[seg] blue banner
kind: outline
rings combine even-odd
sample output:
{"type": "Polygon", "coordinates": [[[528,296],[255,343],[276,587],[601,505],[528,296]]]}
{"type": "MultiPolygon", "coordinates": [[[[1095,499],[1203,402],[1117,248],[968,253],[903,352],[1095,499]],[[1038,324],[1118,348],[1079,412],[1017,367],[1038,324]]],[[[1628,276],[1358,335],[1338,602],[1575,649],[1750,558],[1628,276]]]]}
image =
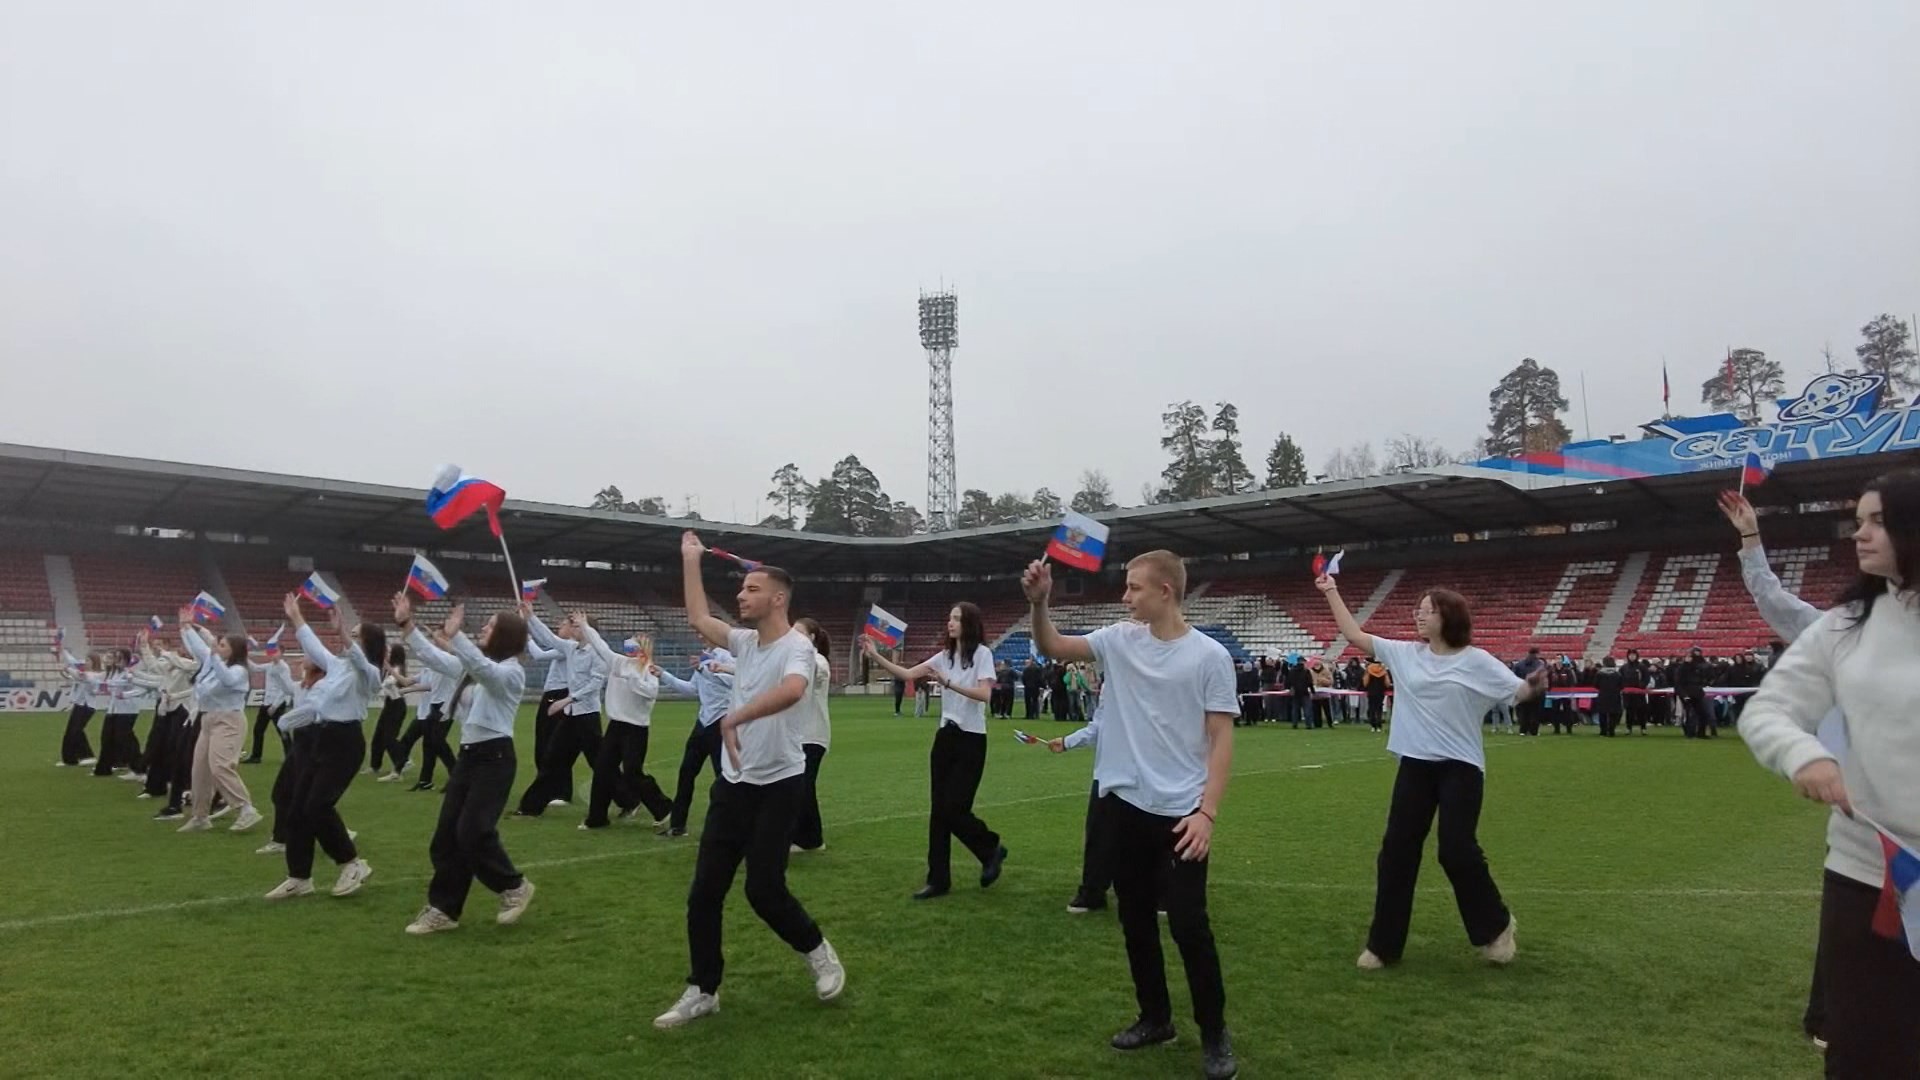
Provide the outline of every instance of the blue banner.
{"type": "Polygon", "coordinates": [[[1642,477],[1740,468],[1750,453],[1757,454],[1769,469],[1790,462],[1920,449],[1920,405],[1888,410],[1877,408],[1885,380],[1879,375],[1825,374],[1812,379],[1798,397],[1777,400],[1774,421],[1748,425],[1733,413],[1662,419],[1642,426],[1648,437],[1633,441],[1599,440],[1568,444],[1556,452],[1527,454],[1519,458],[1489,458],[1476,463],[1484,468],[1594,480],[1642,477]]]}

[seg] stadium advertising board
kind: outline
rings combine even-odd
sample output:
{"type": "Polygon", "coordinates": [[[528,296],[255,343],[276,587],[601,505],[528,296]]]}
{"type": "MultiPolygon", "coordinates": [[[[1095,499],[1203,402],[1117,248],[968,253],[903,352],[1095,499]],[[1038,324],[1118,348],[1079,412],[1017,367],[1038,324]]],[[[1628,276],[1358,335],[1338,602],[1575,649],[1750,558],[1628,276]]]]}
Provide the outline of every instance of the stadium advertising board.
{"type": "Polygon", "coordinates": [[[1595,480],[1642,477],[1739,468],[1749,453],[1757,453],[1769,468],[1788,462],[1856,456],[1920,448],[1920,403],[1897,409],[1880,409],[1885,379],[1878,375],[1823,374],[1810,381],[1798,396],[1776,401],[1773,421],[1748,424],[1733,413],[1666,418],[1642,426],[1648,437],[1632,441],[1598,440],[1568,444],[1556,452],[1527,454],[1519,458],[1489,458],[1476,463],[1485,468],[1595,480]]]}

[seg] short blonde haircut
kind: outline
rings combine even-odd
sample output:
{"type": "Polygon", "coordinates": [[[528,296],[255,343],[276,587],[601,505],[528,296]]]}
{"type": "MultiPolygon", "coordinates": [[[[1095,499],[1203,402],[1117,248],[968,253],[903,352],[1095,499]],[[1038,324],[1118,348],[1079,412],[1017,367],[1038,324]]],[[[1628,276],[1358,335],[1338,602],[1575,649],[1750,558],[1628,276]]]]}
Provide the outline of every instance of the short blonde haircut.
{"type": "Polygon", "coordinates": [[[1184,563],[1180,557],[1168,550],[1160,549],[1141,554],[1127,563],[1127,569],[1144,569],[1154,574],[1157,579],[1171,585],[1176,602],[1183,602],[1187,586],[1187,577],[1184,563]]]}

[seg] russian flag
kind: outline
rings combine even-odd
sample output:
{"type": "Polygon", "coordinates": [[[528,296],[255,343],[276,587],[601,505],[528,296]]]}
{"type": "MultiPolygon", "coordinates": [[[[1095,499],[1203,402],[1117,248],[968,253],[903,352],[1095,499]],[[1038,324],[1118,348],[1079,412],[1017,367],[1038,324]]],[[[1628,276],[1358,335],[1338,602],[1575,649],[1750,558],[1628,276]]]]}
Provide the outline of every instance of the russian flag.
{"type": "Polygon", "coordinates": [[[440,471],[426,497],[426,508],[431,518],[443,529],[451,529],[477,511],[485,509],[492,534],[497,537],[503,535],[498,515],[506,494],[504,490],[495,485],[465,473],[457,466],[449,465],[440,471]]]}
{"type": "Polygon", "coordinates": [[[319,607],[326,609],[335,608],[340,595],[325,583],[317,571],[310,574],[299,587],[299,593],[319,607]]]}
{"type": "Polygon", "coordinates": [[[416,555],[411,564],[406,583],[406,588],[428,600],[436,600],[444,598],[447,594],[449,586],[447,578],[423,555],[416,555]]]}
{"type": "Polygon", "coordinates": [[[265,652],[271,655],[278,654],[281,648],[280,641],[286,627],[283,622],[263,645],[265,652]]]}
{"type": "Polygon", "coordinates": [[[763,564],[758,561],[745,558],[716,547],[707,549],[711,554],[735,562],[745,573],[750,573],[761,568],[763,564]]]}
{"type": "Polygon", "coordinates": [[[1920,959],[1920,855],[1890,834],[1886,829],[1876,825],[1886,861],[1886,873],[1879,905],[1872,923],[1873,931],[1880,936],[1896,940],[1905,940],[1916,959],[1920,959]]]}
{"type": "Polygon", "coordinates": [[[1771,469],[1763,460],[1757,451],[1748,451],[1742,466],[1742,485],[1749,488],[1761,486],[1771,474],[1771,469]]]}
{"type": "MultiPolygon", "coordinates": [[[[201,591],[191,603],[192,615],[195,621],[214,621],[224,617],[225,609],[215,598],[205,591],[201,591]]],[[[157,615],[153,621],[159,621],[157,615]]]]}
{"type": "Polygon", "coordinates": [[[154,615],[148,619],[148,626],[151,631],[158,632],[164,629],[164,623],[160,616],[154,615]]]}
{"type": "Polygon", "coordinates": [[[863,634],[890,648],[897,647],[902,644],[907,625],[904,621],[876,605],[871,608],[863,629],[863,634]]]}
{"type": "Polygon", "coordinates": [[[1340,550],[1330,558],[1321,553],[1316,554],[1312,564],[1314,576],[1317,578],[1322,575],[1335,576],[1339,574],[1344,550],[1340,550]]]}
{"type": "Polygon", "coordinates": [[[529,579],[521,581],[520,594],[523,601],[530,603],[536,601],[539,591],[547,584],[547,578],[529,579]]]}
{"type": "Polygon", "coordinates": [[[631,636],[621,644],[621,651],[625,656],[636,657],[641,655],[647,650],[645,641],[637,636],[631,636]]]}
{"type": "Polygon", "coordinates": [[[1109,527],[1075,511],[1069,510],[1064,513],[1064,520],[1056,529],[1047,546],[1046,555],[1072,567],[1096,573],[1103,564],[1109,527]]]}

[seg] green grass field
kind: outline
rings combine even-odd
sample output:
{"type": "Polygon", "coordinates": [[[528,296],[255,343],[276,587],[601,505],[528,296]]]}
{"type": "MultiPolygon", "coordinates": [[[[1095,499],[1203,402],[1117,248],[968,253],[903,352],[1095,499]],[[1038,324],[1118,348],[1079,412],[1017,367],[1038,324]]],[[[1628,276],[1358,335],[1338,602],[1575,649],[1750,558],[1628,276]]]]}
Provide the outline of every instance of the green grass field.
{"type": "MultiPolygon", "coordinates": [[[[0,847],[7,870],[0,908],[0,1071],[7,1075],[428,1076],[1198,1076],[1199,1055],[1172,944],[1168,944],[1181,1041],[1123,1058],[1105,1041],[1134,1016],[1120,935],[1112,913],[1065,914],[1077,877],[1090,754],[1055,755],[1016,743],[998,721],[977,809],[1012,849],[1004,880],[983,892],[956,845],[955,893],[931,904],[908,900],[922,878],[929,721],[895,720],[877,698],[836,700],[834,746],[822,774],[828,849],[795,859],[789,882],[838,948],[850,980],[839,1002],[818,1004],[802,962],[754,918],[736,884],[727,919],[728,976],[720,1015],[677,1032],[655,1033],[649,1020],[676,999],[685,975],[684,901],[696,846],[636,825],[583,834],[571,809],[501,825],[508,848],[540,892],[518,927],[495,927],[492,895],[476,887],[467,926],[422,940],[401,931],[422,904],[437,797],[359,779],[342,805],[376,874],[360,896],[335,901],[324,856],[314,897],[276,905],[258,898],[284,876],[280,858],[252,855],[266,833],[177,835],[127,783],[54,767],[61,718],[11,715],[0,722],[0,847]]],[[[1312,732],[1269,727],[1238,733],[1235,774],[1216,835],[1210,900],[1245,1077],[1754,1077],[1818,1075],[1819,1058],[1798,1032],[1815,931],[1823,814],[1756,767],[1738,739],[1493,737],[1483,839],[1520,928],[1520,960],[1506,971],[1483,967],[1466,942],[1430,844],[1406,962],[1382,974],[1355,970],[1370,911],[1372,866],[1393,772],[1380,740],[1361,727],[1312,732]]],[[[650,767],[669,787],[692,707],[662,706],[650,767]]],[[[278,764],[242,768],[263,804],[278,764]]]]}

